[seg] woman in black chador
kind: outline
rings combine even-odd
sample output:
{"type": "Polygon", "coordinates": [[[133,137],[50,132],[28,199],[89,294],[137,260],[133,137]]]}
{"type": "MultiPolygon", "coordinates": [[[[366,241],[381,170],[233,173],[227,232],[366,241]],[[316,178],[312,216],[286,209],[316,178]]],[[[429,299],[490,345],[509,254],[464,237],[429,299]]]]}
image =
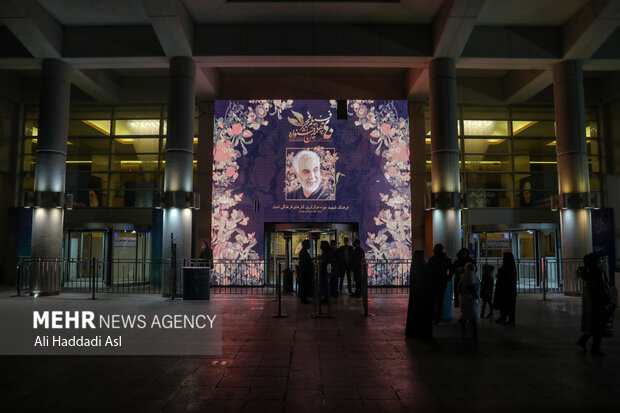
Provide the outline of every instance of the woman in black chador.
{"type": "Polygon", "coordinates": [[[515,259],[511,252],[505,252],[503,255],[503,264],[498,270],[494,301],[494,308],[500,311],[500,316],[495,322],[514,325],[515,321],[516,299],[516,287],[517,279],[515,259]]]}
{"type": "Polygon", "coordinates": [[[321,241],[320,246],[321,252],[319,270],[320,290],[323,302],[326,303],[329,297],[328,285],[328,280],[335,265],[335,259],[333,251],[328,241],[321,241]]]}
{"type": "Polygon", "coordinates": [[[489,312],[486,318],[493,318],[493,296],[494,278],[493,274],[494,270],[494,265],[484,264],[482,266],[481,295],[482,304],[481,308],[480,317],[485,318],[484,314],[487,304],[489,308],[489,312]]]}
{"type": "Polygon", "coordinates": [[[309,253],[310,245],[310,240],[302,240],[302,248],[299,254],[298,279],[299,285],[299,296],[302,304],[309,303],[308,297],[312,295],[313,288],[312,284],[314,276],[314,264],[312,258],[309,253]]]}
{"type": "Polygon", "coordinates": [[[405,335],[410,338],[432,338],[433,313],[433,297],[432,292],[433,286],[433,282],[424,260],[424,252],[420,250],[415,250],[413,257],[410,274],[410,280],[411,286],[409,296],[408,312],[405,335]]]}
{"type": "Polygon", "coordinates": [[[603,270],[601,258],[597,253],[590,253],[584,257],[584,267],[580,268],[579,275],[583,280],[582,310],[581,329],[584,334],[577,343],[580,346],[585,350],[588,339],[592,336],[593,340],[591,351],[591,355],[603,355],[600,351],[600,346],[602,337],[612,337],[612,320],[614,308],[611,297],[610,284],[606,274],[603,270]]]}

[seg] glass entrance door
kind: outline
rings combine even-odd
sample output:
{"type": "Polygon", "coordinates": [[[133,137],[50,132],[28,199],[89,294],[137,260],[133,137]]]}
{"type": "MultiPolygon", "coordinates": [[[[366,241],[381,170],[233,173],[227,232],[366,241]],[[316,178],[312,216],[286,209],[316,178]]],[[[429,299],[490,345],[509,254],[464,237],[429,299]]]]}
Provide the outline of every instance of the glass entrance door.
{"type": "Polygon", "coordinates": [[[74,231],[70,230],[66,232],[65,245],[65,255],[69,260],[68,270],[65,276],[65,282],[77,281],[82,278],[86,278],[90,277],[90,263],[95,258],[99,263],[107,258],[107,231],[102,230],[82,231],[74,231]]]}
{"type": "Polygon", "coordinates": [[[150,232],[124,231],[115,231],[114,235],[112,260],[113,264],[113,269],[110,282],[114,284],[131,285],[137,285],[149,283],[151,276],[150,271],[152,267],[150,262],[151,254],[151,241],[150,232]]]}
{"type": "Polygon", "coordinates": [[[500,232],[487,232],[474,234],[474,240],[477,246],[477,259],[480,264],[486,263],[494,266],[496,271],[502,264],[502,257],[504,252],[512,252],[516,260],[519,292],[538,291],[541,286],[543,273],[547,279],[548,287],[552,287],[558,282],[557,271],[557,235],[555,230],[531,229],[533,230],[524,230],[500,232]]]}
{"type": "Polygon", "coordinates": [[[285,223],[271,224],[267,223],[265,227],[265,235],[266,279],[266,284],[271,286],[275,282],[279,264],[283,270],[288,266],[294,273],[294,283],[296,287],[296,270],[299,260],[299,254],[304,240],[310,240],[310,255],[314,258],[320,255],[320,245],[322,241],[332,242],[336,240],[336,247],[343,245],[346,236],[351,242],[358,237],[358,226],[355,222],[350,224],[330,223],[285,223]]]}

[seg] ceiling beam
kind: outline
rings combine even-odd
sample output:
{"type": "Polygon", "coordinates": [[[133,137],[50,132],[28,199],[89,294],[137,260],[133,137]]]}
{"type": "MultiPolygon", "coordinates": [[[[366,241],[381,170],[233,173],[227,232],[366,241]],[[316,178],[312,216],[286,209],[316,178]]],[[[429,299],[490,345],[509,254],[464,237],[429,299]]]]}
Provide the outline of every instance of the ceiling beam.
{"type": "MultiPolygon", "coordinates": [[[[423,68],[428,66],[430,57],[408,57],[390,56],[384,57],[346,56],[199,56],[193,58],[199,67],[214,67],[301,68],[336,68],[340,67],[373,68],[423,68]]],[[[112,57],[72,57],[63,59],[77,69],[134,69],[169,68],[169,58],[164,56],[126,57],[110,56],[112,57]]],[[[561,59],[534,58],[468,57],[458,59],[456,63],[457,69],[537,70],[549,70],[554,64],[559,63],[561,59]]],[[[0,58],[0,70],[35,70],[41,67],[40,60],[35,58],[0,58]]],[[[584,61],[583,66],[585,71],[609,71],[620,70],[620,58],[592,59],[584,61]]]]}
{"type": "Polygon", "coordinates": [[[210,67],[201,67],[197,66],[196,71],[196,99],[200,101],[214,100],[219,94],[220,84],[220,78],[216,68],[210,67]]]}
{"type": "Polygon", "coordinates": [[[474,27],[479,14],[484,4],[484,0],[445,0],[442,5],[437,15],[433,24],[434,57],[459,57],[462,53],[474,27]]]}
{"type": "MultiPolygon", "coordinates": [[[[37,59],[53,58],[58,59],[62,58],[63,28],[53,17],[34,0],[9,0],[1,3],[0,12],[4,23],[31,54],[37,59]]],[[[74,69],[72,75],[72,83],[99,102],[106,103],[118,102],[118,80],[109,74],[100,70],[86,70],[82,71],[74,69]]]]}
{"type": "Polygon", "coordinates": [[[405,74],[405,88],[408,101],[415,102],[425,102],[428,100],[429,88],[429,72],[428,68],[409,68],[405,74]]]}
{"type": "MultiPolygon", "coordinates": [[[[592,0],[581,9],[562,27],[562,38],[564,54],[564,59],[589,59],[601,46],[616,29],[620,23],[620,0],[592,0]]],[[[526,102],[553,83],[552,75],[550,70],[533,69],[535,70],[513,70],[503,77],[504,94],[506,102],[510,104],[526,102]]]]}
{"type": "Polygon", "coordinates": [[[2,21],[30,53],[34,57],[42,59],[47,58],[61,58],[63,35],[62,26],[43,8],[35,0],[5,0],[0,3],[0,15],[2,21]]]}
{"type": "Polygon", "coordinates": [[[502,82],[504,93],[504,99],[506,103],[511,104],[522,103],[527,101],[552,84],[552,72],[549,70],[512,70],[502,78],[502,82]]]}
{"type": "Polygon", "coordinates": [[[181,0],[142,0],[143,6],[149,18],[165,54],[170,57],[179,56],[192,56],[193,48],[194,24],[185,7],[181,0]]]}
{"type": "Polygon", "coordinates": [[[591,57],[620,25],[620,0],[592,0],[576,13],[562,28],[564,59],[587,59],[591,57]]]}
{"type": "Polygon", "coordinates": [[[225,99],[245,99],[254,97],[280,99],[373,99],[405,99],[401,75],[390,75],[368,76],[364,74],[343,74],[317,73],[303,71],[299,73],[292,71],[290,73],[247,75],[222,74],[221,79],[221,91],[218,98],[225,99]]]}
{"type": "Polygon", "coordinates": [[[99,102],[102,103],[118,103],[119,99],[119,86],[120,80],[112,72],[103,70],[83,69],[85,70],[74,70],[72,76],[72,83],[99,102]]]}

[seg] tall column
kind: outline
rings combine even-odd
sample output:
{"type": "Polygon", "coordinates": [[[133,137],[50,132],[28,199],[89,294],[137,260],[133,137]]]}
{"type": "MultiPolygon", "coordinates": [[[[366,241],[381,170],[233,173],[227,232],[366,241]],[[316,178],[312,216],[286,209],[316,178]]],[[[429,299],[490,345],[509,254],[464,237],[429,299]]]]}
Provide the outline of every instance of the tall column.
{"type": "Polygon", "coordinates": [[[165,153],[166,164],[164,182],[164,197],[166,206],[163,216],[163,258],[168,260],[171,256],[170,238],[172,233],[176,244],[177,258],[191,258],[192,214],[189,203],[193,189],[193,148],[195,97],[195,62],[189,57],[175,57],[170,60],[170,78],[168,108],[167,139],[165,153]]]}
{"type": "MultiPolygon", "coordinates": [[[[592,238],[591,215],[588,209],[590,193],[586,138],[585,133],[585,111],[582,70],[582,65],[580,61],[564,61],[553,66],[555,115],[556,123],[556,141],[559,190],[562,207],[560,214],[562,257],[570,259],[582,259],[584,255],[592,251],[592,238]]],[[[563,271],[565,294],[577,293],[576,274],[572,270],[563,271]]]]}
{"type": "Polygon", "coordinates": [[[196,252],[198,255],[200,246],[200,240],[211,240],[212,198],[213,144],[214,122],[214,102],[203,102],[198,105],[200,114],[199,117],[198,142],[198,163],[197,180],[195,187],[201,198],[201,209],[195,212],[196,216],[195,240],[196,252]]]}
{"type": "Polygon", "coordinates": [[[458,140],[457,131],[457,112],[455,64],[453,58],[436,58],[431,61],[429,73],[430,83],[431,143],[432,201],[435,205],[432,213],[433,235],[433,242],[444,244],[446,254],[450,257],[454,257],[461,245],[461,219],[459,207],[460,193],[458,140]]]}
{"type": "Polygon", "coordinates": [[[426,166],[425,145],[426,133],[424,113],[424,108],[422,104],[410,102],[408,103],[409,121],[410,150],[411,215],[412,235],[412,251],[419,250],[424,250],[425,244],[425,211],[424,200],[426,189],[426,166]]]}
{"type": "MultiPolygon", "coordinates": [[[[64,210],[63,211],[66,168],[66,152],[70,98],[71,66],[59,60],[47,59],[42,61],[42,79],[39,110],[39,130],[37,146],[37,162],[35,176],[35,209],[33,215],[32,229],[31,254],[34,259],[60,258],[62,254],[62,245],[64,210]]],[[[42,266],[33,268],[31,275],[31,294],[58,294],[60,290],[60,276],[50,268],[44,272],[42,266]]]]}

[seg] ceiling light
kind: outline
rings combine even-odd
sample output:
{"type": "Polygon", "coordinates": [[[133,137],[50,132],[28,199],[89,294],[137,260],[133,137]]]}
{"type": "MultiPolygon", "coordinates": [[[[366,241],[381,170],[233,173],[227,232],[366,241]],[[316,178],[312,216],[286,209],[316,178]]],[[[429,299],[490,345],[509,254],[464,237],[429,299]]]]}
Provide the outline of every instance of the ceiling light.
{"type": "Polygon", "coordinates": [[[144,135],[156,135],[160,133],[160,121],[156,119],[149,120],[132,120],[128,122],[129,128],[137,134],[144,135]]]}

